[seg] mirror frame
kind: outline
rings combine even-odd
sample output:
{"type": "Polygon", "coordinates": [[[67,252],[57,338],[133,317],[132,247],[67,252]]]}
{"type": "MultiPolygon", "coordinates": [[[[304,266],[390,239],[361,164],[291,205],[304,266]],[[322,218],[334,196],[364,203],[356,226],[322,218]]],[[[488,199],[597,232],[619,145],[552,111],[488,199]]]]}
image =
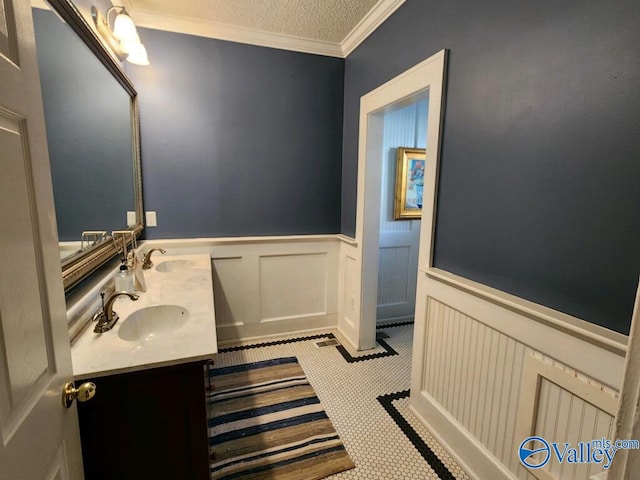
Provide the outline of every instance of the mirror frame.
{"type": "MultiPolygon", "coordinates": [[[[46,0],[54,10],[71,28],[120,84],[129,95],[131,99],[132,153],[134,176],[134,191],[136,217],[138,221],[135,225],[127,226],[125,230],[130,230],[137,239],[144,228],[143,216],[142,183],[142,176],[140,156],[140,129],[137,91],[113,53],[104,44],[96,32],[90,25],[71,0],[46,0]]],[[[75,254],[62,261],[62,276],[65,293],[118,254],[118,249],[113,239],[109,237],[101,242],[75,254]]]]}

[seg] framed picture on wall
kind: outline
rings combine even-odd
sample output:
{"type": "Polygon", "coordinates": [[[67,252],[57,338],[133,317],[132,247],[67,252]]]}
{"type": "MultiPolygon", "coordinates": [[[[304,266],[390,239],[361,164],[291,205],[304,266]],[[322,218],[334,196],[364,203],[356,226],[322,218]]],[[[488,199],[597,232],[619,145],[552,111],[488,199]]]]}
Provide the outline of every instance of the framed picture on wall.
{"type": "Polygon", "coordinates": [[[394,217],[395,220],[405,220],[420,219],[423,199],[423,194],[426,150],[423,148],[414,148],[398,147],[397,156],[394,217]]]}

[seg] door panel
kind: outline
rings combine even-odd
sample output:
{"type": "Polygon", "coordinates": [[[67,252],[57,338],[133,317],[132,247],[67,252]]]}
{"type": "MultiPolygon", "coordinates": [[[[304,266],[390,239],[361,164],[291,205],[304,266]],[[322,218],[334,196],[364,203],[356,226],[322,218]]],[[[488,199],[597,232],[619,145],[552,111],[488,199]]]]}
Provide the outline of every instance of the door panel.
{"type": "Polygon", "coordinates": [[[54,458],[53,462],[51,466],[48,474],[45,478],[48,480],[66,480],[70,478],[68,472],[68,468],[66,464],[66,453],[63,445],[59,449],[57,453],[54,458]]]}
{"type": "Polygon", "coordinates": [[[0,53],[5,57],[15,63],[17,63],[17,58],[15,44],[16,37],[14,27],[13,29],[14,21],[13,11],[11,3],[6,0],[0,0],[0,53]]]}
{"type": "Polygon", "coordinates": [[[66,312],[57,247],[57,235],[36,58],[30,4],[21,0],[0,0],[0,172],[0,345],[0,479],[82,479],[82,471],[76,408],[64,409],[61,402],[62,385],[72,377],[69,341],[66,320],[66,312]]]}
{"type": "Polygon", "coordinates": [[[43,387],[51,380],[49,372],[54,370],[49,363],[47,345],[51,339],[47,339],[43,326],[43,302],[40,296],[39,281],[42,275],[38,268],[36,244],[32,219],[33,204],[29,191],[33,189],[28,183],[27,166],[28,156],[23,152],[24,122],[16,122],[0,116],[0,123],[4,128],[0,133],[0,145],[4,154],[0,166],[6,183],[0,191],[0,204],[12,207],[0,209],[0,227],[3,232],[3,244],[0,250],[0,264],[5,272],[12,272],[11,276],[3,273],[0,277],[0,343],[5,354],[0,360],[0,368],[5,374],[4,384],[7,394],[0,422],[3,438],[10,437],[13,429],[21,423],[30,398],[38,398],[42,393],[43,387]],[[15,199],[27,200],[18,203],[15,199]],[[24,261],[31,258],[35,261],[24,261]]]}

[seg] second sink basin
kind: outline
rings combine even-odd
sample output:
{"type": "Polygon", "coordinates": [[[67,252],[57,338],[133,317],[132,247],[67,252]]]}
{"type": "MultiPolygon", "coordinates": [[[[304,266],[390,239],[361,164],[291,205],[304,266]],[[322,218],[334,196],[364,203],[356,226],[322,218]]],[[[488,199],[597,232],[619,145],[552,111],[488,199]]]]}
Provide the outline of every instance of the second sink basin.
{"type": "Polygon", "coordinates": [[[184,271],[193,267],[193,262],[186,260],[170,260],[159,263],[156,267],[157,272],[175,272],[184,271]]]}
{"type": "Polygon", "coordinates": [[[122,340],[145,342],[159,336],[166,335],[182,327],[187,321],[189,317],[189,312],[183,307],[176,305],[158,305],[144,308],[136,311],[123,320],[118,330],[118,335],[122,340]]]}

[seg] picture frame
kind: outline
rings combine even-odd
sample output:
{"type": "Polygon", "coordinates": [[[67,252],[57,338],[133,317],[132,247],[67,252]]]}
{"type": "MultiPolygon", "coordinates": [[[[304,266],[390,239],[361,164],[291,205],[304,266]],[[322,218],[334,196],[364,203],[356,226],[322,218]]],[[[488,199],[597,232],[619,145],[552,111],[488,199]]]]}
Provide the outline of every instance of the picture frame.
{"type": "Polygon", "coordinates": [[[397,152],[396,179],[395,187],[394,216],[394,220],[413,220],[421,218],[424,182],[424,174],[426,166],[426,149],[422,148],[418,148],[398,147],[397,152]]]}

